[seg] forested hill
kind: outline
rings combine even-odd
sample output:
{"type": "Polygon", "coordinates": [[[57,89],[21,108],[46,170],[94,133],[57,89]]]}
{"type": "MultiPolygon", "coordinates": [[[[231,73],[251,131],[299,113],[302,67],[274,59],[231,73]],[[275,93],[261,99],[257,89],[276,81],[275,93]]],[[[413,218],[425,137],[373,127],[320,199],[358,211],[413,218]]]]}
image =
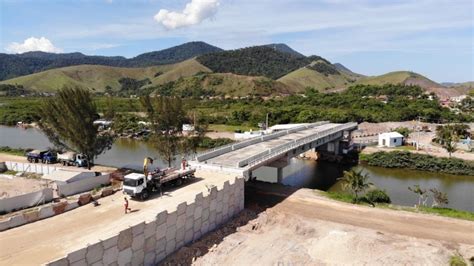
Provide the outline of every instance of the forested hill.
{"type": "Polygon", "coordinates": [[[212,53],[199,56],[197,59],[200,63],[214,71],[220,73],[232,73],[241,75],[258,76],[265,76],[269,78],[276,79],[287,74],[288,73],[309,64],[313,61],[319,60],[328,61],[318,56],[305,57],[295,56],[294,54],[280,51],[271,47],[265,46],[256,46],[241,49],[212,53]]]}
{"type": "Polygon", "coordinates": [[[189,42],[184,44],[173,47],[159,51],[151,52],[142,54],[135,57],[129,60],[129,67],[140,66],[150,66],[158,64],[170,64],[186,60],[197,56],[214,52],[218,52],[223,51],[223,49],[210,45],[204,42],[189,42]]]}
{"type": "Polygon", "coordinates": [[[16,77],[30,74],[50,69],[78,65],[98,65],[124,67],[141,67],[145,66],[169,64],[179,62],[201,55],[212,52],[222,51],[222,49],[203,42],[190,42],[184,44],[159,51],[142,54],[133,58],[129,59],[119,56],[108,57],[106,56],[90,56],[79,53],[71,53],[59,54],[40,52],[29,52],[22,54],[0,54],[0,80],[4,80],[16,77]]]}
{"type": "Polygon", "coordinates": [[[295,56],[300,57],[305,57],[304,55],[296,51],[287,45],[282,43],[275,43],[271,44],[263,45],[272,48],[278,51],[283,52],[289,53],[295,56]]]}

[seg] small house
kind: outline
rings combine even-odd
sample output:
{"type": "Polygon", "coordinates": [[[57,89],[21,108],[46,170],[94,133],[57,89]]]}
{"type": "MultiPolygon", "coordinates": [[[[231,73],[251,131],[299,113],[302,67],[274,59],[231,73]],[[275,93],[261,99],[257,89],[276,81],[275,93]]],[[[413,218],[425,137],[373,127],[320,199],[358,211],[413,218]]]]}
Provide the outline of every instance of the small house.
{"type": "Polygon", "coordinates": [[[378,141],[378,146],[381,147],[395,147],[402,146],[403,144],[403,140],[404,136],[401,134],[397,132],[387,132],[389,133],[385,133],[379,134],[378,141]]]}

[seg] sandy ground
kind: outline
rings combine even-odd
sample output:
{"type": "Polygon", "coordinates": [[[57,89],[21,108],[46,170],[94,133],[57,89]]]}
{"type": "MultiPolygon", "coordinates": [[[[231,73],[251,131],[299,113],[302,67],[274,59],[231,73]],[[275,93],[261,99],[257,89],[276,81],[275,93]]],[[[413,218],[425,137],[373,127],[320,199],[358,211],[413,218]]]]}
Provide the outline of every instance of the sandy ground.
{"type": "Polygon", "coordinates": [[[172,211],[176,210],[177,202],[192,201],[199,192],[208,193],[207,185],[212,184],[221,189],[226,180],[233,180],[234,176],[212,172],[198,171],[196,175],[196,180],[192,183],[167,192],[161,197],[155,194],[153,198],[143,202],[130,200],[130,206],[134,212],[124,215],[123,199],[124,195],[120,192],[99,200],[100,206],[96,207],[90,204],[56,216],[5,231],[0,233],[0,265],[39,265],[64,256],[68,253],[96,242],[100,239],[106,239],[129,227],[145,221],[149,221],[155,218],[156,214],[164,210],[172,211]]]}
{"type": "Polygon", "coordinates": [[[448,265],[450,256],[458,252],[468,259],[474,255],[474,222],[459,220],[428,215],[359,206],[333,201],[318,195],[309,189],[301,189],[280,203],[262,212],[256,212],[248,208],[238,217],[224,227],[210,234],[188,247],[184,247],[166,260],[163,264],[172,265],[180,264],[211,265],[361,265],[448,265]]]}
{"type": "Polygon", "coordinates": [[[0,174],[0,198],[6,198],[24,194],[39,190],[44,188],[48,186],[48,181],[46,180],[9,176],[0,174]]]}
{"type": "MultiPolygon", "coordinates": [[[[26,157],[22,156],[13,155],[4,153],[0,153],[0,162],[10,161],[28,163],[26,157]]],[[[116,168],[112,167],[104,166],[100,165],[96,165],[91,168],[91,171],[102,172],[112,172],[116,170],[116,168]]],[[[84,168],[80,168],[72,166],[63,166],[60,164],[52,164],[52,166],[63,168],[82,169],[86,169],[84,168]]]]}
{"type": "Polygon", "coordinates": [[[214,139],[220,138],[224,138],[235,139],[234,134],[233,132],[219,132],[215,131],[217,132],[207,132],[206,135],[208,137],[214,139]]]}

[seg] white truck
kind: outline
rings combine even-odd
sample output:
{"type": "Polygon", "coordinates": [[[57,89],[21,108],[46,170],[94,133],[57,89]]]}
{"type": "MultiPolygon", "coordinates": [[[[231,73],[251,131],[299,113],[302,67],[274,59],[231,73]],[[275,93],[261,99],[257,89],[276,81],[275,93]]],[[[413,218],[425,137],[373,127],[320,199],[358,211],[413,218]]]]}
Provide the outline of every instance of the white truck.
{"type": "Polygon", "coordinates": [[[171,168],[172,169],[160,170],[149,173],[148,176],[140,173],[133,173],[129,174],[124,177],[123,186],[123,193],[128,195],[134,198],[145,200],[149,198],[150,194],[156,191],[160,191],[161,194],[162,187],[169,185],[180,186],[182,183],[194,178],[195,169],[179,169],[179,170],[171,168]]]}
{"type": "Polygon", "coordinates": [[[57,161],[65,166],[73,165],[79,167],[86,167],[88,164],[87,156],[83,154],[79,154],[74,152],[64,152],[66,153],[58,154],[57,157],[57,161]]]}

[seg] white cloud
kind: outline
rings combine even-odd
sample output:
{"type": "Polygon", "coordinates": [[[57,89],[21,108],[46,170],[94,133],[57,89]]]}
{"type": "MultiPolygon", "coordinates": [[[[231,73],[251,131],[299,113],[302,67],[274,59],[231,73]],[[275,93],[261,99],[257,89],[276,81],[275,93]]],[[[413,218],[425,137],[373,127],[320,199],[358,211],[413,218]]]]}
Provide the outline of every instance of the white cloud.
{"type": "Polygon", "coordinates": [[[6,47],[6,51],[12,53],[23,53],[31,51],[39,51],[57,53],[62,52],[62,49],[58,48],[53,45],[51,41],[44,37],[37,38],[35,37],[31,37],[27,39],[22,43],[13,42],[6,47]]]}
{"type": "Polygon", "coordinates": [[[182,12],[178,12],[170,11],[166,9],[161,9],[154,17],[155,20],[163,25],[166,29],[173,29],[195,25],[200,23],[204,20],[208,18],[213,16],[217,11],[219,4],[219,0],[191,0],[191,2],[187,4],[182,12]]]}

